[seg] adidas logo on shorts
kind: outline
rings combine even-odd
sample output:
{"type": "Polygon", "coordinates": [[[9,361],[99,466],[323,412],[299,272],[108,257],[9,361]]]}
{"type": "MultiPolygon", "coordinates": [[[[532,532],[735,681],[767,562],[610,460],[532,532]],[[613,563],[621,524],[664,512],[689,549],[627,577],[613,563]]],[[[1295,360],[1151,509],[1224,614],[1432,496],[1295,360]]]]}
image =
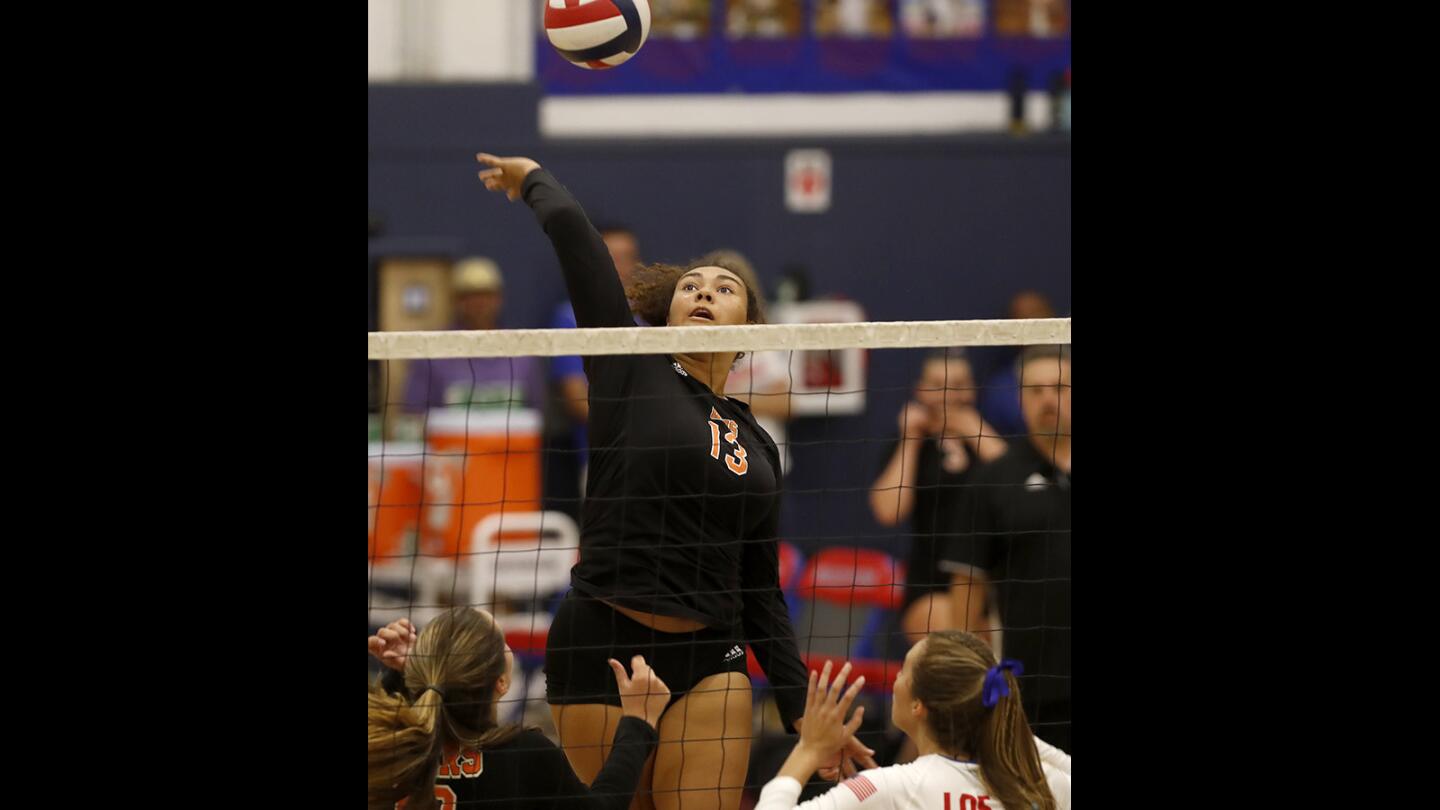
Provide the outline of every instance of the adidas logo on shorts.
{"type": "Polygon", "coordinates": [[[724,657],[724,661],[728,662],[736,659],[744,655],[744,651],[742,647],[738,645],[734,645],[731,649],[724,657]]]}

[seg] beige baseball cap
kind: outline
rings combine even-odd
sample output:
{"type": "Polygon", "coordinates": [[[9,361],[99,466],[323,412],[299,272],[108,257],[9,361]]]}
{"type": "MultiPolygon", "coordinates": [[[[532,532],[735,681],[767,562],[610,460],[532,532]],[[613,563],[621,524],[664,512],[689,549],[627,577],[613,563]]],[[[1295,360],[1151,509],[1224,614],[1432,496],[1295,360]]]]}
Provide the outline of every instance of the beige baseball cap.
{"type": "Polygon", "coordinates": [[[503,280],[497,263],[492,259],[477,256],[463,259],[457,262],[452,269],[452,288],[457,294],[475,292],[494,292],[503,289],[503,280]]]}

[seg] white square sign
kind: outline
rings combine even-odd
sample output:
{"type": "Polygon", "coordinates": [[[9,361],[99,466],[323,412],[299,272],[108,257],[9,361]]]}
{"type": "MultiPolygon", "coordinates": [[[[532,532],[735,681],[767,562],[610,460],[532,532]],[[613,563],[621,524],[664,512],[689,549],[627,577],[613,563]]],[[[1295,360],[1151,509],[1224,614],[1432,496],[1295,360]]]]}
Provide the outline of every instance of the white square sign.
{"type": "Polygon", "coordinates": [[[785,160],[785,194],[787,210],[798,213],[819,213],[827,211],[831,205],[832,180],[831,157],[827,151],[822,149],[805,149],[788,151],[785,160]]]}

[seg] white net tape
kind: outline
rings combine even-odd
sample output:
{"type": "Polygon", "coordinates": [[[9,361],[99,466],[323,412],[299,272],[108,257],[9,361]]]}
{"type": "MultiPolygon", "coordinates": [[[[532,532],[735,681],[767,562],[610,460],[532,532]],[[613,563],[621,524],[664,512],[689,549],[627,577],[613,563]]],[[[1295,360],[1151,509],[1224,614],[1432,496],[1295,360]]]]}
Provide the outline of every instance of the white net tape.
{"type": "Polygon", "coordinates": [[[1071,318],[1039,319],[791,324],[665,328],[644,327],[465,331],[369,332],[369,360],[427,358],[644,354],[697,352],[869,348],[900,348],[1064,344],[1071,343],[1071,318]]]}

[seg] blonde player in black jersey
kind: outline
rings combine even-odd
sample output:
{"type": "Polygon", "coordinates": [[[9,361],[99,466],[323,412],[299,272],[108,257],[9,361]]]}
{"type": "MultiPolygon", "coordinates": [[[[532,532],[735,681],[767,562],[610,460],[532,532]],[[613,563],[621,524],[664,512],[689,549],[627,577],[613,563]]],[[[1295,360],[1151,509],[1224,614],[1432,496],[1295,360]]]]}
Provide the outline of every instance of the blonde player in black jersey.
{"type": "Polygon", "coordinates": [[[419,633],[406,618],[391,623],[369,639],[370,652],[388,669],[369,692],[369,810],[451,810],[469,807],[504,807],[516,810],[624,810],[630,803],[645,760],[656,740],[655,725],[669,698],[669,689],[638,655],[631,662],[631,674],[617,661],[609,661],[625,709],[611,742],[616,751],[596,777],[581,783],[558,748],[537,730],[498,724],[497,702],[510,688],[513,656],[490,613],[461,606],[444,612],[419,633]]]}
{"type": "MultiPolygon", "coordinates": [[[[596,355],[583,358],[590,399],[590,462],[582,516],[579,560],[571,572],[572,589],[560,606],[548,632],[545,669],[547,694],[562,745],[582,780],[599,771],[622,708],[614,683],[603,676],[603,660],[641,654],[672,689],[672,699],[659,724],[660,742],[636,796],[636,806],[673,810],[736,810],[740,801],[748,764],[753,722],[746,647],[752,650],[773,687],[781,716],[789,730],[803,727],[805,675],[778,578],[779,451],[745,404],[724,393],[737,352],[661,355],[596,355]]],[[[682,266],[652,265],[636,269],[628,290],[622,286],[605,244],[574,197],[533,159],[481,154],[479,175],[486,188],[525,202],[554,246],[579,328],[633,327],[635,314],[656,327],[737,325],[764,322],[758,281],[739,264],[711,256],[682,266]]],[[[837,746],[832,763],[843,767],[851,757],[873,767],[872,751],[851,737],[843,761],[837,746]]]]}
{"type": "MultiPolygon", "coordinates": [[[[1070,810],[1070,757],[1034,738],[1026,720],[1015,675],[1023,668],[1015,660],[996,661],[987,644],[966,632],[936,631],[911,648],[894,683],[892,722],[915,741],[920,756],[911,763],[869,770],[798,806],[804,810],[1070,810]]],[[[810,673],[805,723],[799,742],[776,777],[762,791],[756,810],[788,810],[795,807],[803,785],[832,748],[854,734],[864,713],[862,706],[846,724],[842,721],[865,679],[844,688],[851,667],[847,662],[831,683],[829,662],[818,675],[810,673]]]]}

